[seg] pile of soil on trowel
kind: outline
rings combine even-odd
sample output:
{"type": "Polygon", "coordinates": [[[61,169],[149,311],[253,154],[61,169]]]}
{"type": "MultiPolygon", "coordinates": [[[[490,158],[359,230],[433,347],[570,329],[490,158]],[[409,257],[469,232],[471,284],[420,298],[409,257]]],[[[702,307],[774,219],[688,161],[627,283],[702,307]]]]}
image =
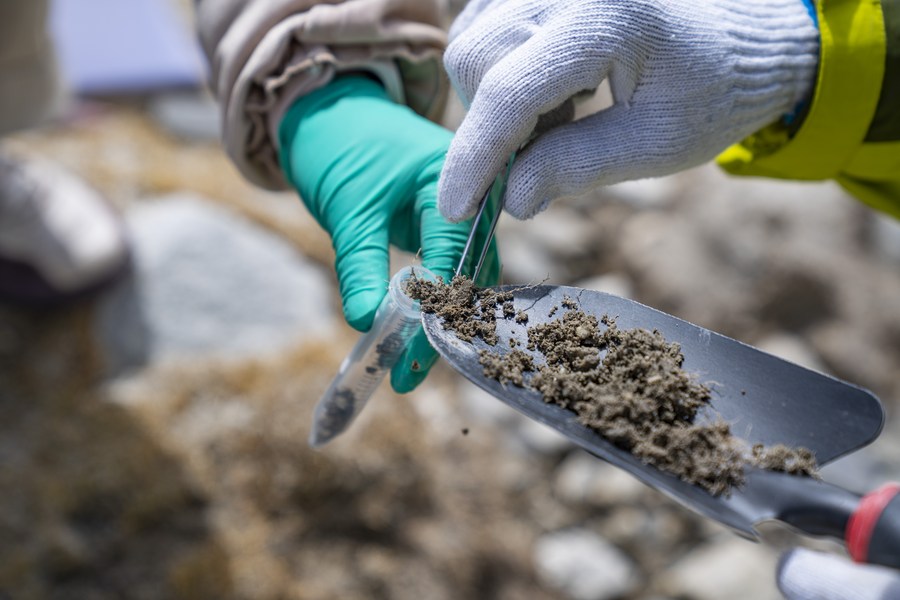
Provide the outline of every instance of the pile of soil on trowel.
{"type": "MultiPolygon", "coordinates": [[[[808,449],[757,445],[752,447],[731,433],[729,424],[721,419],[699,422],[698,412],[710,404],[710,388],[682,368],[684,357],[678,344],[667,342],[661,333],[638,328],[621,330],[608,315],[599,319],[580,310],[575,300],[567,298],[550,312],[558,317],[547,323],[527,327],[527,351],[516,348],[515,340],[510,340],[511,351],[505,353],[482,350],[480,360],[485,375],[502,383],[537,390],[546,401],[577,413],[579,421],[619,447],[628,450],[643,461],[719,496],[744,482],[747,465],[791,474],[816,476],[816,459],[808,449]]],[[[412,279],[406,293],[420,301],[422,310],[442,317],[443,327],[467,342],[479,337],[492,347],[498,344],[497,318],[515,318],[519,324],[527,323],[527,313],[515,313],[511,294],[476,288],[469,280],[457,276],[449,285],[412,279]]]]}
{"type": "Polygon", "coordinates": [[[419,300],[423,312],[436,313],[442,320],[446,329],[454,331],[461,340],[470,342],[478,336],[490,345],[495,345],[498,341],[496,329],[498,307],[505,318],[515,317],[512,294],[508,293],[497,293],[487,288],[476,288],[473,282],[464,277],[456,276],[450,285],[446,285],[442,282],[431,282],[413,277],[408,280],[406,292],[409,297],[419,300]]]}

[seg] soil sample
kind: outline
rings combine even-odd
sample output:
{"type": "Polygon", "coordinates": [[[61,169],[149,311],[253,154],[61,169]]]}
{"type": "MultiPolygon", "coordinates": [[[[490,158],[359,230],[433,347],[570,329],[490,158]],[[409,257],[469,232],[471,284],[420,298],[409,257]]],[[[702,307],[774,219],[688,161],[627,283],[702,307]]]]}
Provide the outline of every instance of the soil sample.
{"type": "MultiPolygon", "coordinates": [[[[809,449],[759,445],[752,446],[732,434],[728,423],[722,420],[697,419],[699,411],[710,404],[710,388],[682,368],[684,357],[678,344],[667,342],[660,332],[641,329],[620,329],[609,315],[599,318],[581,311],[576,301],[568,297],[550,312],[553,321],[527,327],[527,352],[517,347],[524,341],[510,340],[511,352],[482,350],[479,357],[485,375],[502,383],[539,391],[545,401],[573,411],[582,424],[649,464],[699,486],[714,495],[726,494],[744,481],[746,465],[798,475],[816,475],[816,461],[809,449]]],[[[449,284],[411,280],[407,293],[421,302],[422,310],[442,317],[442,325],[469,343],[478,336],[490,346],[498,345],[497,319],[513,319],[520,324],[527,324],[527,314],[514,310],[511,294],[476,288],[471,281],[458,276],[449,284]]]]}
{"type": "Polygon", "coordinates": [[[500,308],[504,315],[513,314],[512,294],[505,293],[499,294],[489,289],[476,288],[473,282],[464,277],[456,276],[450,285],[446,285],[441,282],[434,283],[413,277],[408,281],[406,292],[408,296],[420,301],[422,312],[435,313],[442,318],[445,328],[454,331],[459,338],[469,342],[478,337],[490,345],[495,345],[498,341],[496,330],[497,309],[500,308]]]}

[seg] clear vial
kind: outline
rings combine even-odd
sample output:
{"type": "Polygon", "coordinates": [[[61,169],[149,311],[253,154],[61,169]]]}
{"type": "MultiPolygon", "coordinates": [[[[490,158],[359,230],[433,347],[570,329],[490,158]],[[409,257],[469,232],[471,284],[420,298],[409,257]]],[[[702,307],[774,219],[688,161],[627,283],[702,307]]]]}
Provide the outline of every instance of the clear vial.
{"type": "Polygon", "coordinates": [[[309,439],[309,445],[317,449],[344,431],[363,409],[371,396],[397,361],[411,339],[421,329],[421,314],[418,302],[405,294],[406,282],[412,277],[432,281],[436,280],[436,276],[423,266],[401,268],[390,281],[388,291],[377,310],[371,329],[363,335],[340,366],[338,373],[315,408],[312,429],[309,439]]]}

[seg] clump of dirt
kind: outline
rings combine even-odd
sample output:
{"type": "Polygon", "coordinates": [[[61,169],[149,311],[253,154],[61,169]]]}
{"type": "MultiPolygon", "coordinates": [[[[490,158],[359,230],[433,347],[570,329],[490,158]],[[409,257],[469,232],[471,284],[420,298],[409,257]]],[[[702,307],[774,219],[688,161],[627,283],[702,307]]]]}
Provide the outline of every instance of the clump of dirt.
{"type": "Polygon", "coordinates": [[[576,412],[582,424],[600,433],[612,443],[633,453],[644,461],[718,495],[744,482],[744,448],[731,434],[728,424],[723,421],[699,424],[694,422],[699,410],[708,404],[711,390],[682,369],[683,356],[678,345],[667,342],[659,332],[640,329],[621,330],[610,317],[597,318],[575,309],[571,302],[562,318],[528,329],[529,349],[538,351],[546,360],[526,385],[542,393],[544,400],[576,412]]]}
{"type": "Polygon", "coordinates": [[[437,282],[430,282],[413,276],[408,280],[405,291],[408,296],[419,300],[422,312],[435,313],[441,317],[447,328],[453,330],[459,338],[465,341],[473,341],[477,336],[492,346],[498,342],[496,330],[496,308],[501,305],[506,316],[508,309],[513,314],[512,294],[499,294],[489,289],[478,289],[471,280],[461,276],[455,276],[449,285],[445,285],[441,279],[437,282]]]}
{"type": "Polygon", "coordinates": [[[524,373],[533,371],[535,367],[531,355],[521,350],[516,349],[505,355],[501,355],[485,350],[480,351],[480,363],[484,369],[484,374],[489,377],[498,381],[503,384],[511,383],[520,387],[525,387],[524,373]]]}
{"type": "Polygon", "coordinates": [[[752,447],[753,463],[757,466],[764,469],[782,472],[793,475],[807,475],[816,474],[818,467],[815,456],[809,449],[801,447],[797,448],[792,448],[782,444],[766,447],[762,444],[757,444],[752,447]]]}
{"type": "MultiPolygon", "coordinates": [[[[500,382],[538,391],[546,401],[577,413],[580,422],[647,463],[717,495],[725,494],[745,481],[746,465],[798,475],[816,475],[816,460],[809,449],[756,445],[749,449],[747,443],[733,435],[727,422],[720,419],[709,422],[697,422],[698,412],[710,403],[710,388],[682,368],[684,357],[678,344],[667,342],[661,332],[642,329],[620,329],[609,315],[598,318],[580,310],[575,299],[566,296],[560,305],[551,309],[551,317],[563,311],[555,320],[527,327],[527,353],[510,340],[511,352],[480,351],[480,361],[485,375],[500,382]]],[[[523,325],[528,317],[513,307],[511,294],[476,288],[471,281],[457,276],[450,284],[412,280],[406,292],[420,301],[423,311],[441,315],[443,326],[467,342],[479,337],[492,347],[498,343],[496,328],[498,313],[523,325]]]]}

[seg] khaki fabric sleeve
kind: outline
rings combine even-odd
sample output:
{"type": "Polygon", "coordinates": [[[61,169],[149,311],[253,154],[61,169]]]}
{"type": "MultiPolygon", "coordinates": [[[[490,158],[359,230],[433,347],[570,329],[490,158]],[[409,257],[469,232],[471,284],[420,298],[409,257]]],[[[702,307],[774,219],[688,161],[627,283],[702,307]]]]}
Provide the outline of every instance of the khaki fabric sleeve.
{"type": "Polygon", "coordinates": [[[277,130],[283,115],[295,99],[328,83],[339,72],[366,71],[380,80],[391,97],[433,121],[441,117],[449,85],[440,62],[446,43],[439,0],[195,0],[197,28],[211,68],[211,87],[221,106],[224,148],[246,178],[267,189],[286,189],[288,185],[279,168],[277,130]]]}

